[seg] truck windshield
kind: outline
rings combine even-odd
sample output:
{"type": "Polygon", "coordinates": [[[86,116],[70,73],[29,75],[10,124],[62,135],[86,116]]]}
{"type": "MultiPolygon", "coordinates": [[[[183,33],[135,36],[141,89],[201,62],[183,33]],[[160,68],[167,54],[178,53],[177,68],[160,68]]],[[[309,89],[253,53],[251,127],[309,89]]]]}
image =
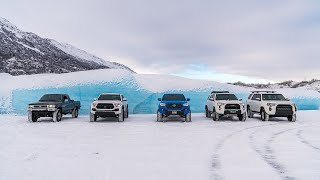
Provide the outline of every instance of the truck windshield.
{"type": "Polygon", "coordinates": [[[262,99],[266,101],[271,100],[275,100],[284,101],[287,99],[281,94],[263,94],[262,97],[262,99]]]}
{"type": "Polygon", "coordinates": [[[99,96],[98,100],[114,100],[121,101],[121,99],[120,95],[113,94],[115,95],[111,94],[103,94],[99,96]]]}
{"type": "Polygon", "coordinates": [[[217,94],[216,96],[216,100],[238,100],[238,98],[233,94],[217,94]]]}
{"type": "Polygon", "coordinates": [[[63,96],[58,94],[47,94],[43,96],[42,96],[39,101],[42,102],[58,102],[62,101],[63,97],[62,99],[63,96]]]}
{"type": "Polygon", "coordinates": [[[162,99],[162,101],[184,101],[186,100],[184,95],[182,94],[165,94],[162,99]]]}

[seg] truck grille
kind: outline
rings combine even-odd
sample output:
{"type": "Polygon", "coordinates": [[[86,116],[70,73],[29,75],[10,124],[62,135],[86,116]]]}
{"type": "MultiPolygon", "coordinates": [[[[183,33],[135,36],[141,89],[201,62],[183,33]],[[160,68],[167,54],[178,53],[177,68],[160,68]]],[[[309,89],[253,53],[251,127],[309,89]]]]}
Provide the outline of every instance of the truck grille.
{"type": "Polygon", "coordinates": [[[276,110],[279,111],[292,111],[292,106],[290,105],[277,105],[276,110]]]}
{"type": "Polygon", "coordinates": [[[166,104],[166,107],[170,109],[177,109],[182,108],[182,104],[177,104],[171,103],[173,104],[166,104]]]}
{"type": "Polygon", "coordinates": [[[97,103],[97,108],[100,109],[113,109],[114,107],[114,105],[110,103],[99,103],[98,105],[97,103]]]}
{"type": "Polygon", "coordinates": [[[225,107],[225,109],[240,109],[240,105],[238,104],[226,104],[225,107]]]}
{"type": "Polygon", "coordinates": [[[37,110],[38,109],[47,109],[47,105],[35,105],[34,104],[33,109],[37,110]]]}

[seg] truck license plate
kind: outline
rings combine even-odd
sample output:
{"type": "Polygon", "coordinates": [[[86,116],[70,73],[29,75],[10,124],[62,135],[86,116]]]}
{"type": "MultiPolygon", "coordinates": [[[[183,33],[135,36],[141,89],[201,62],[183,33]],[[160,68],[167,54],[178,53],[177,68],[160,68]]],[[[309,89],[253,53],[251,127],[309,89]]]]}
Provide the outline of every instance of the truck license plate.
{"type": "Polygon", "coordinates": [[[172,111],[173,116],[174,115],[177,114],[177,111],[172,111]]]}
{"type": "Polygon", "coordinates": [[[231,113],[236,113],[236,110],[230,110],[231,113]]]}

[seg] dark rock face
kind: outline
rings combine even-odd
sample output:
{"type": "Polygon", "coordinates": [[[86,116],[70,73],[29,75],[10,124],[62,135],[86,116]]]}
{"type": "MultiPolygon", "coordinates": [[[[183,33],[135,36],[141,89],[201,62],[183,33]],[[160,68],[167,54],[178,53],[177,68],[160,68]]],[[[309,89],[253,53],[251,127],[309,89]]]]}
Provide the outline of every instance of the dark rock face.
{"type": "Polygon", "coordinates": [[[60,44],[53,40],[39,37],[35,34],[22,31],[5,19],[0,17],[0,73],[8,73],[12,75],[38,74],[45,73],[64,73],[97,69],[105,69],[109,68],[122,69],[132,70],[124,65],[112,62],[105,61],[92,55],[67,44],[60,44]],[[66,49],[60,48],[65,46],[72,49],[72,52],[81,52],[77,56],[73,53],[69,53],[66,49]],[[58,43],[61,46],[57,46],[58,43]],[[87,56],[83,56],[84,53],[87,56]]]}

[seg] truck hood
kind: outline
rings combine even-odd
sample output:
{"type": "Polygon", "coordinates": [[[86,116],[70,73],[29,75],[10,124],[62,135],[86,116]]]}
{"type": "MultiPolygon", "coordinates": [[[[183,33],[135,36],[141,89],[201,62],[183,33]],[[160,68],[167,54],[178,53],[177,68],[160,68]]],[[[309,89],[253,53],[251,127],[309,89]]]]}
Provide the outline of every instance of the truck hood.
{"type": "Polygon", "coordinates": [[[294,103],[290,101],[275,100],[272,100],[268,101],[262,101],[267,104],[268,103],[274,103],[282,105],[294,105],[294,103]]]}
{"type": "Polygon", "coordinates": [[[112,103],[110,104],[121,103],[122,105],[122,101],[116,100],[96,100],[98,101],[94,101],[94,103],[112,103]]]}
{"type": "Polygon", "coordinates": [[[169,104],[183,104],[188,102],[186,101],[161,101],[162,103],[169,104]]]}
{"type": "Polygon", "coordinates": [[[57,105],[62,103],[60,102],[35,102],[33,103],[28,104],[30,105],[57,105]]]}
{"type": "Polygon", "coordinates": [[[244,103],[238,100],[219,100],[215,102],[218,103],[231,104],[240,104],[244,103]]]}

